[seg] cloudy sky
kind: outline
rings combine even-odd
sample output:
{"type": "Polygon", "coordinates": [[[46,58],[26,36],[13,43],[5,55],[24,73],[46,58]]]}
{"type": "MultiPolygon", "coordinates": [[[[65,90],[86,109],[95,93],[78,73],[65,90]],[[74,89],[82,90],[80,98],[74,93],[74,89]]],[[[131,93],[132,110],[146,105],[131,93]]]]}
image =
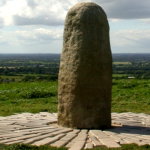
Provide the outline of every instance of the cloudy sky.
{"type": "Polygon", "coordinates": [[[25,0],[0,0],[0,53],[61,53],[62,49],[62,40],[65,17],[68,10],[74,5],[79,2],[94,2],[98,4],[103,8],[107,15],[110,27],[110,35],[111,47],[112,53],[150,53],[150,0],[87,0],[25,0]]]}

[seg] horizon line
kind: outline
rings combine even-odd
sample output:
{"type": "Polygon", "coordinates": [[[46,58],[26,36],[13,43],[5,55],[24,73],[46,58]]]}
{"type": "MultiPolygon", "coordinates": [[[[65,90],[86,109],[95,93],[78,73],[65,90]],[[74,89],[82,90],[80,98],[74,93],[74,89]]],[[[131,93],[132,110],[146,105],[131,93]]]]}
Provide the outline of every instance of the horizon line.
{"type": "MultiPolygon", "coordinates": [[[[60,53],[0,53],[1,54],[62,54],[60,53]]],[[[150,54],[150,52],[148,53],[140,52],[136,52],[138,53],[111,53],[114,54],[150,54]]]]}

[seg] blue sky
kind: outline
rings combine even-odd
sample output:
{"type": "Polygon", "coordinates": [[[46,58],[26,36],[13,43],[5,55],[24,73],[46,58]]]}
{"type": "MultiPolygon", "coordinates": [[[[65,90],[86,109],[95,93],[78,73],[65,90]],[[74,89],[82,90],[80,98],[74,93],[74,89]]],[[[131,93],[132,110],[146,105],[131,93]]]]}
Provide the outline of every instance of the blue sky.
{"type": "Polygon", "coordinates": [[[111,47],[112,53],[150,53],[150,0],[140,1],[142,0],[83,0],[20,0],[0,0],[0,53],[61,53],[62,49],[64,23],[66,14],[71,7],[80,2],[95,2],[103,8],[107,15],[110,27],[110,35],[111,47]]]}

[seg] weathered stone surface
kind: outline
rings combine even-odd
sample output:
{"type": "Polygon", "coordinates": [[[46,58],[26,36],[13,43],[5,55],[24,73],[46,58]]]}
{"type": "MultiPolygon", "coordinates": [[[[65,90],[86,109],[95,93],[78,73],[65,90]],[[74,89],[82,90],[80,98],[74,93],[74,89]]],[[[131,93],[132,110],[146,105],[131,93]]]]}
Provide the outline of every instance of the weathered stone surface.
{"type": "Polygon", "coordinates": [[[85,148],[86,149],[93,149],[93,144],[91,143],[86,143],[85,148]]]}
{"type": "Polygon", "coordinates": [[[77,141],[73,143],[69,149],[70,150],[82,150],[80,149],[84,148],[85,144],[85,141],[77,141]]]}
{"type": "Polygon", "coordinates": [[[109,36],[109,27],[106,14],[101,7],[94,3],[88,2],[86,3],[80,3],[71,8],[68,13],[66,18],[63,39],[63,50],[61,56],[61,60],[59,74],[59,79],[58,98],[59,102],[58,111],[58,124],[65,127],[80,128],[90,129],[93,128],[98,129],[109,128],[111,125],[111,97],[112,75],[112,59],[110,47],[109,36]]]}
{"type": "Polygon", "coordinates": [[[106,138],[102,139],[99,139],[101,143],[109,148],[120,148],[121,146],[116,142],[110,138],[106,138]]]}

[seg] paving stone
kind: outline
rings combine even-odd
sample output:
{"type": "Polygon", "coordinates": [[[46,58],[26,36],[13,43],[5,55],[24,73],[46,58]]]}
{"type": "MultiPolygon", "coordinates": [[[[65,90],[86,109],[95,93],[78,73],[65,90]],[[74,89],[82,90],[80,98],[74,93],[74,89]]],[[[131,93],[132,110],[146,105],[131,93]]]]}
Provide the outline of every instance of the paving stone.
{"type": "Polygon", "coordinates": [[[124,140],[127,144],[132,144],[133,143],[130,139],[126,138],[122,140],[124,140]]]}
{"type": "Polygon", "coordinates": [[[55,115],[50,113],[44,112],[37,114],[26,113],[13,115],[5,117],[0,117],[0,142],[3,143],[7,144],[14,143],[20,143],[18,142],[30,144],[41,141],[44,139],[57,137],[58,136],[65,133],[64,137],[60,138],[51,144],[51,145],[58,146],[64,145],[67,147],[71,147],[81,140],[86,143],[91,143],[95,146],[100,146],[103,144],[100,142],[106,142],[105,138],[106,139],[113,140],[113,142],[122,144],[126,144],[135,143],[139,145],[148,144],[150,144],[150,128],[145,126],[150,124],[150,115],[142,114],[130,113],[132,112],[126,113],[112,113],[112,123],[123,123],[123,127],[116,124],[113,124],[113,128],[104,131],[98,130],[90,130],[89,134],[87,130],[72,129],[64,128],[60,127],[55,124],[52,124],[53,121],[57,123],[57,112],[55,115]],[[93,142],[86,141],[86,139],[88,139],[93,142]],[[24,126],[26,125],[30,125],[28,127],[24,126]],[[45,125],[49,123],[51,124],[49,125],[45,125]],[[73,137],[69,137],[70,134],[73,137]],[[145,125],[142,125],[142,121],[143,123],[145,125]],[[97,139],[99,136],[99,140],[97,139]]]}
{"type": "Polygon", "coordinates": [[[72,134],[72,132],[67,134],[65,135],[67,136],[65,136],[58,141],[52,144],[52,146],[60,147],[65,145],[71,141],[71,140],[77,136],[77,134],[72,134]]]}
{"type": "Polygon", "coordinates": [[[88,132],[88,130],[86,129],[82,129],[80,132],[80,134],[87,134],[88,132]]]}
{"type": "Polygon", "coordinates": [[[123,135],[127,137],[134,137],[138,135],[136,134],[132,134],[132,131],[131,134],[127,133],[120,133],[120,135],[123,135]]]}
{"type": "Polygon", "coordinates": [[[93,144],[91,143],[86,143],[85,148],[86,149],[93,149],[93,144]]]}
{"type": "Polygon", "coordinates": [[[0,121],[6,119],[6,117],[0,117],[0,121]]]}
{"type": "Polygon", "coordinates": [[[21,136],[33,134],[32,132],[25,132],[23,133],[12,133],[0,135],[0,137],[6,138],[9,139],[7,138],[20,137],[21,136]]]}
{"type": "Polygon", "coordinates": [[[117,140],[114,141],[116,142],[119,144],[123,145],[121,144],[127,144],[123,139],[119,139],[119,140],[115,141],[117,140]],[[116,141],[120,141],[118,142],[116,141]]]}
{"type": "Polygon", "coordinates": [[[55,137],[47,138],[44,139],[36,142],[31,145],[34,145],[38,146],[43,145],[50,144],[58,140],[62,137],[66,135],[65,134],[61,134],[56,136],[55,137]]]}
{"type": "Polygon", "coordinates": [[[137,139],[132,139],[131,137],[130,141],[133,143],[135,143],[139,145],[139,146],[147,144],[145,142],[141,141],[140,141],[137,139]]]}
{"type": "Polygon", "coordinates": [[[101,138],[103,139],[99,139],[101,143],[109,148],[120,148],[121,146],[113,140],[110,138],[101,138]]]}
{"type": "Polygon", "coordinates": [[[84,148],[85,144],[85,141],[77,141],[73,143],[69,149],[70,150],[82,150],[80,149],[84,148]]]}
{"type": "Polygon", "coordinates": [[[74,129],[71,133],[77,134],[82,130],[77,129],[74,129]]]}
{"type": "Polygon", "coordinates": [[[12,141],[21,140],[30,139],[28,138],[37,137],[41,135],[42,134],[32,134],[30,135],[26,135],[18,137],[12,138],[11,139],[1,140],[0,143],[7,143],[12,141]]]}
{"type": "Polygon", "coordinates": [[[102,131],[108,135],[116,135],[117,133],[110,131],[102,131]]]}
{"type": "Polygon", "coordinates": [[[71,132],[73,129],[65,128],[67,129],[63,129],[59,131],[54,132],[53,135],[57,135],[63,133],[71,132]]]}
{"type": "Polygon", "coordinates": [[[108,137],[103,131],[99,130],[90,130],[90,134],[91,133],[96,137],[99,139],[108,138],[108,137]]]}
{"type": "Polygon", "coordinates": [[[86,140],[88,136],[87,134],[78,134],[77,138],[76,136],[76,141],[86,141],[86,140]]]}
{"type": "Polygon", "coordinates": [[[69,141],[64,141],[58,140],[60,141],[57,141],[50,145],[51,146],[60,148],[59,147],[65,146],[68,142],[69,141]]]}
{"type": "Polygon", "coordinates": [[[29,122],[31,123],[25,123],[24,125],[27,127],[36,127],[34,126],[39,127],[40,127],[44,124],[42,123],[35,123],[29,122]]]}
{"type": "Polygon", "coordinates": [[[54,117],[57,117],[58,115],[58,113],[53,113],[54,117]]]}
{"type": "Polygon", "coordinates": [[[51,137],[55,136],[51,133],[47,133],[47,134],[36,137],[31,138],[26,140],[25,142],[24,140],[24,144],[30,144],[36,141],[37,141],[41,140],[45,138],[51,137]]]}
{"type": "Polygon", "coordinates": [[[95,146],[101,146],[102,144],[100,142],[95,136],[89,135],[89,139],[94,145],[95,146]]]}
{"type": "Polygon", "coordinates": [[[117,135],[110,135],[109,137],[113,139],[113,140],[119,144],[127,144],[124,140],[117,135]]]}
{"type": "Polygon", "coordinates": [[[44,130],[55,129],[57,127],[44,126],[46,127],[44,127],[40,128],[42,127],[36,128],[22,128],[18,130],[16,130],[21,132],[26,131],[35,131],[44,130]]]}
{"type": "Polygon", "coordinates": [[[141,135],[136,137],[140,138],[145,139],[150,139],[150,135],[141,135]]]}
{"type": "Polygon", "coordinates": [[[24,141],[22,140],[16,140],[18,141],[14,141],[6,143],[4,144],[9,145],[14,144],[21,143],[24,141]]]}
{"type": "Polygon", "coordinates": [[[115,133],[116,134],[117,134],[121,132],[121,129],[117,128],[114,128],[105,130],[104,131],[105,134],[107,130],[108,131],[115,133]]]}
{"type": "Polygon", "coordinates": [[[69,134],[65,134],[67,135],[62,138],[61,137],[61,141],[68,141],[69,142],[70,141],[77,136],[77,134],[67,133],[69,134]]]}

